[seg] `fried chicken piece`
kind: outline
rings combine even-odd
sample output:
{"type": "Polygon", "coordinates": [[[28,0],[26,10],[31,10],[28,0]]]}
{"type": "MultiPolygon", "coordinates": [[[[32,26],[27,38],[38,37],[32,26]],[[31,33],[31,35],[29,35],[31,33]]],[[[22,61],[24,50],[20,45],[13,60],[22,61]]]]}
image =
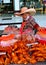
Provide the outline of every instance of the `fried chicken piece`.
{"type": "Polygon", "coordinates": [[[11,54],[9,53],[7,53],[6,56],[11,59],[11,54]]]}
{"type": "Polygon", "coordinates": [[[17,62],[19,63],[17,64],[27,64],[29,62],[25,61],[27,60],[23,58],[17,62]]]}
{"type": "Polygon", "coordinates": [[[36,60],[42,62],[46,60],[42,57],[37,57],[36,60]]]}
{"type": "Polygon", "coordinates": [[[31,56],[30,61],[30,63],[35,64],[37,62],[35,58],[35,56],[31,56]]]}
{"type": "Polygon", "coordinates": [[[10,64],[11,61],[10,58],[6,58],[6,59],[4,64],[6,65],[10,64]]]}
{"type": "Polygon", "coordinates": [[[20,60],[18,61],[19,65],[20,63],[27,64],[28,63],[26,59],[26,57],[25,59],[23,54],[20,54],[19,57],[20,60]]]}
{"type": "Polygon", "coordinates": [[[0,65],[3,65],[4,64],[4,60],[1,56],[0,58],[0,65]]]}
{"type": "Polygon", "coordinates": [[[4,47],[0,46],[0,52],[5,52],[5,51],[4,47]]]}
{"type": "Polygon", "coordinates": [[[18,49],[18,50],[14,52],[16,53],[21,53],[22,55],[22,49],[18,49]]]}
{"type": "Polygon", "coordinates": [[[36,55],[39,57],[39,56],[43,57],[43,55],[44,54],[40,53],[36,55]]]}
{"type": "Polygon", "coordinates": [[[36,51],[31,55],[33,56],[37,56],[35,57],[40,56],[42,57],[43,55],[44,54],[40,53],[40,51],[36,51]]]}
{"type": "Polygon", "coordinates": [[[34,59],[30,59],[30,63],[35,64],[37,61],[34,59]]]}
{"type": "Polygon", "coordinates": [[[44,55],[43,53],[43,57],[46,61],[46,52],[44,55]]]}
{"type": "Polygon", "coordinates": [[[15,51],[18,47],[17,43],[16,42],[13,46],[12,52],[13,51],[15,51]]]}
{"type": "Polygon", "coordinates": [[[10,53],[12,52],[12,47],[10,46],[6,47],[3,47],[2,51],[10,53]]]}
{"type": "Polygon", "coordinates": [[[17,62],[18,64],[18,60],[19,60],[17,55],[16,54],[12,52],[12,62],[16,64],[17,62]]]}

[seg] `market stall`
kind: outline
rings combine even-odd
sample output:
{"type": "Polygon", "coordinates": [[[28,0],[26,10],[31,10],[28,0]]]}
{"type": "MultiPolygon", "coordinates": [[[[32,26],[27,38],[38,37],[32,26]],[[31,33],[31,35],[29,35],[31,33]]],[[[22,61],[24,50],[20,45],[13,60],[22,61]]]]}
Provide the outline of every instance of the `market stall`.
{"type": "Polygon", "coordinates": [[[12,24],[9,23],[5,24],[7,23],[3,24],[0,24],[1,25],[9,25],[9,26],[5,28],[0,37],[0,64],[3,65],[7,65],[11,64],[12,65],[14,63],[15,64],[19,64],[17,65],[22,64],[24,64],[29,65],[30,62],[30,65],[33,64],[37,64],[40,65],[41,63],[44,64],[42,63],[46,64],[45,60],[46,62],[46,28],[41,27],[41,29],[36,32],[36,34],[34,34],[34,32],[29,29],[28,31],[28,29],[22,33],[21,32],[19,28],[15,26],[10,25],[13,24],[22,24],[20,23],[10,23],[12,24]],[[32,32],[32,33],[31,34],[31,32],[32,32]]]}

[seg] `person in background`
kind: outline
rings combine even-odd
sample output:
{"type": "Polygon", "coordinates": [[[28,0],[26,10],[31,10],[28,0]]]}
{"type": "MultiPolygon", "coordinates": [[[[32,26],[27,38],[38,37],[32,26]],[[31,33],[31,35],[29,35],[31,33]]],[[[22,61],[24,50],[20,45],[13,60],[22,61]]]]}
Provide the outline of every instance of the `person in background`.
{"type": "Polygon", "coordinates": [[[43,14],[45,14],[46,2],[46,0],[42,0],[43,6],[43,14]]]}
{"type": "Polygon", "coordinates": [[[29,30],[29,28],[33,30],[35,30],[35,33],[38,29],[39,31],[40,26],[36,23],[34,18],[31,16],[34,15],[36,12],[34,8],[32,8],[28,9],[27,7],[23,7],[22,9],[21,7],[21,12],[17,14],[16,12],[16,15],[19,15],[23,17],[23,20],[20,30],[22,32],[28,28],[29,30]]]}

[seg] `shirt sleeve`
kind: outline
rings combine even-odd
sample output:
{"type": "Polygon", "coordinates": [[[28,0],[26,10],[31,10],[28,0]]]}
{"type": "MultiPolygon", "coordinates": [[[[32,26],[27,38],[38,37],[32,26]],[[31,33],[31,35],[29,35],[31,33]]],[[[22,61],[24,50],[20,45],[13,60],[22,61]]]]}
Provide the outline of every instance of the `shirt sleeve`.
{"type": "Polygon", "coordinates": [[[32,25],[34,29],[38,29],[39,25],[36,23],[34,18],[33,17],[29,20],[31,25],[32,25]]]}

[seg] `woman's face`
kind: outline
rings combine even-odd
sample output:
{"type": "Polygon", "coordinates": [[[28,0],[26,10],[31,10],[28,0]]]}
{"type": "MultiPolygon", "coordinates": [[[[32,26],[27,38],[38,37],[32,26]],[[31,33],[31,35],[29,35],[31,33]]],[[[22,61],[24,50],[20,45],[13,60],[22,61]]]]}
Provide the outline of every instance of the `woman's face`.
{"type": "Polygon", "coordinates": [[[22,14],[23,19],[24,19],[28,18],[26,17],[29,16],[29,13],[26,13],[22,14]]]}

